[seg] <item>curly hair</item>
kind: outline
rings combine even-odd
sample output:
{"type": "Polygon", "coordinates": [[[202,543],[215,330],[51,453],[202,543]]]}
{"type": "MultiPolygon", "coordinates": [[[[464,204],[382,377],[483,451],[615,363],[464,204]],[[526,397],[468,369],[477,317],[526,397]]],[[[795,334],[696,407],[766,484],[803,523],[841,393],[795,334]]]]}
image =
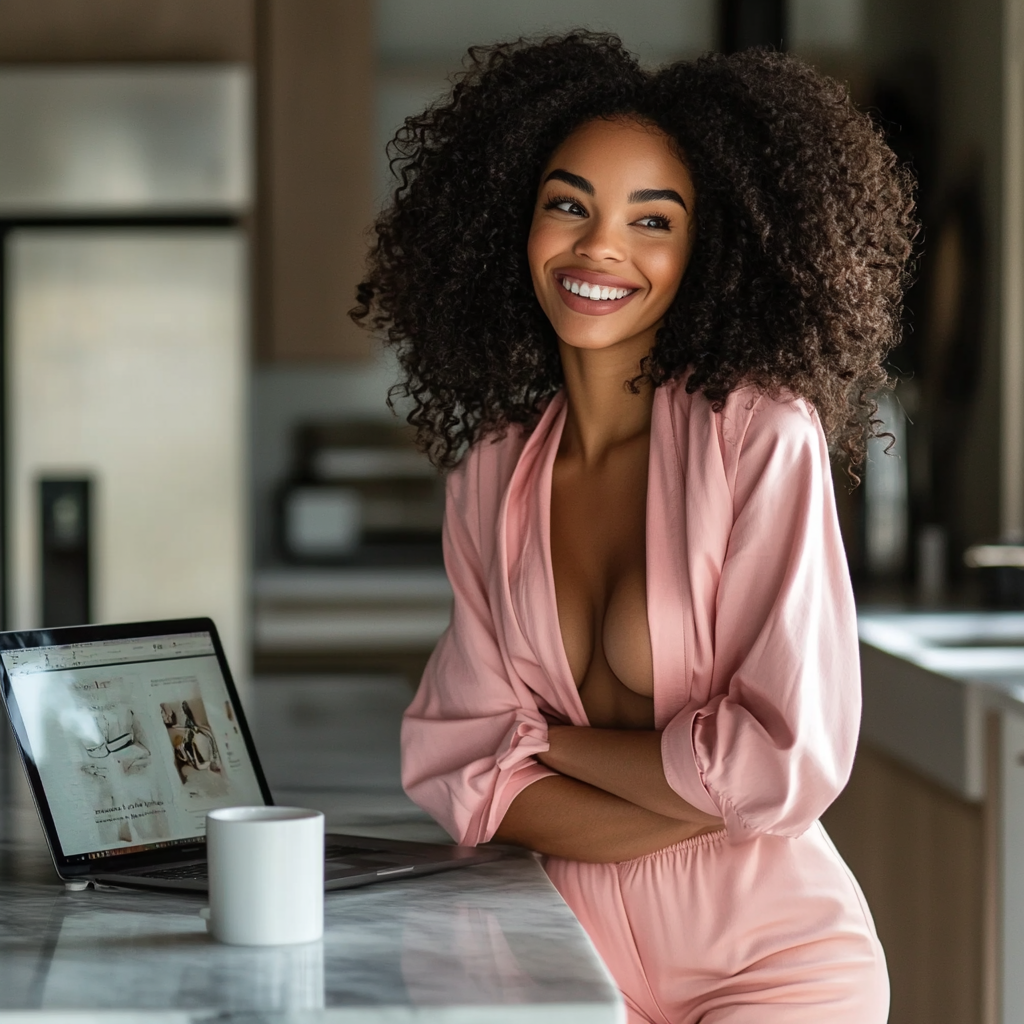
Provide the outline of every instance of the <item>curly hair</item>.
{"type": "Polygon", "coordinates": [[[651,72],[642,68],[616,37],[579,31],[560,37],[474,48],[450,95],[404,124],[388,149],[399,183],[391,204],[376,222],[376,239],[351,317],[382,331],[385,342],[396,347],[405,378],[388,397],[410,397],[418,441],[440,468],[454,466],[470,444],[515,422],[529,426],[563,381],[555,335],[534,294],[525,250],[541,172],[553,151],[579,126],[595,119],[631,116],[654,125],[675,141],[696,185],[696,243],[687,271],[638,377],[626,383],[635,391],[644,378],[657,386],[688,372],[687,391],[701,391],[717,408],[741,384],[802,397],[814,405],[833,448],[845,454],[851,474],[863,457],[865,432],[879,430],[872,393],[888,385],[885,356],[899,339],[902,296],[916,228],[912,177],[896,160],[871,118],[855,109],[845,88],[792,56],[761,50],[709,55],[651,72]]]}

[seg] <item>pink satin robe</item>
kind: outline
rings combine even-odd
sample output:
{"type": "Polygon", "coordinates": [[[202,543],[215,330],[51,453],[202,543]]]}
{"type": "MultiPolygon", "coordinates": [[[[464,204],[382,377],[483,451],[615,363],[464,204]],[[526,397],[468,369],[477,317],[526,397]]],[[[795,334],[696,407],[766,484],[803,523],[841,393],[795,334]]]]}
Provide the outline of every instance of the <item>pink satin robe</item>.
{"type": "MultiPolygon", "coordinates": [[[[592,865],[547,858],[548,873],[587,929],[619,984],[635,1021],[816,1020],[884,1022],[889,998],[884,962],[863,896],[816,820],[846,784],[854,754],[860,714],[859,663],[853,597],[835,510],[826,443],[817,417],[804,401],[774,400],[744,388],[731,395],[720,413],[680,380],[657,389],[653,404],[646,523],[647,607],[653,658],[655,718],[668,782],[685,801],[725,820],[725,830],[622,865],[592,865]]],[[[439,642],[403,724],[403,781],[408,794],[462,844],[489,840],[518,792],[551,772],[533,757],[546,748],[547,721],[588,725],[563,649],[549,552],[551,475],[565,419],[566,397],[558,393],[531,434],[513,427],[502,441],[477,443],[448,478],[444,559],[455,596],[451,625],[439,642]]]]}

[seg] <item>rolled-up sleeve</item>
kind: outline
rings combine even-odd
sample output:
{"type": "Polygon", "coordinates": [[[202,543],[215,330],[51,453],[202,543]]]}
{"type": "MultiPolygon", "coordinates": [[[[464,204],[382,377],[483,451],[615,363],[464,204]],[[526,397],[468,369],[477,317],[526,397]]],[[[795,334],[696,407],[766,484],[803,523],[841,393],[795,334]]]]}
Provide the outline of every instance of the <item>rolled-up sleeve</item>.
{"type": "Polygon", "coordinates": [[[458,843],[473,845],[490,840],[515,796],[532,783],[555,772],[538,763],[534,755],[548,749],[547,724],[529,688],[515,676],[506,662],[499,643],[478,541],[473,535],[473,526],[479,526],[478,487],[472,451],[463,464],[448,477],[443,541],[446,570],[454,593],[452,619],[428,662],[417,694],[404,716],[402,728],[402,784],[411,799],[433,816],[458,843]]]}
{"type": "Polygon", "coordinates": [[[816,416],[804,402],[760,398],[753,403],[741,438],[724,447],[733,497],[733,523],[720,576],[714,612],[714,665],[709,698],[685,706],[663,730],[662,751],[666,776],[673,789],[693,806],[723,817],[733,839],[763,833],[794,837],[804,832],[833,801],[850,777],[860,717],[859,661],[853,596],[837,518],[825,439],[816,416]]]}

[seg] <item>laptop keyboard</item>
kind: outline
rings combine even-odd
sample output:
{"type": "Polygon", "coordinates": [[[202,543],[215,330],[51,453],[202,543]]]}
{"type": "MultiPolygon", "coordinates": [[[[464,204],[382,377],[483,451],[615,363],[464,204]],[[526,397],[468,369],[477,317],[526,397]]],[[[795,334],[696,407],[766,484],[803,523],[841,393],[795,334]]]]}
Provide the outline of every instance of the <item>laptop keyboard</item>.
{"type": "Polygon", "coordinates": [[[132,871],[142,879],[171,879],[176,882],[206,882],[206,864],[179,864],[175,867],[163,867],[158,870],[148,871],[132,871]]]}
{"type": "MultiPolygon", "coordinates": [[[[207,866],[205,862],[181,865],[164,868],[133,872],[141,877],[174,880],[189,880],[204,881],[208,879],[207,866]]],[[[348,856],[373,854],[377,851],[363,847],[355,847],[332,843],[328,840],[326,847],[326,856],[331,860],[348,856]]]]}

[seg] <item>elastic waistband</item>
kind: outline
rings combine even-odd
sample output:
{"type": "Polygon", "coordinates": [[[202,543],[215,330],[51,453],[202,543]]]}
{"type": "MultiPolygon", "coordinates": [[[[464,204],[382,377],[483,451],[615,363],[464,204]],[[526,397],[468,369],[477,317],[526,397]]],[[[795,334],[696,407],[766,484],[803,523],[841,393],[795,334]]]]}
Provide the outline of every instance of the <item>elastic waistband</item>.
{"type": "Polygon", "coordinates": [[[669,856],[676,853],[685,852],[717,844],[727,837],[727,831],[724,827],[713,831],[700,834],[646,855],[618,863],[620,867],[626,867],[669,856]]]}

